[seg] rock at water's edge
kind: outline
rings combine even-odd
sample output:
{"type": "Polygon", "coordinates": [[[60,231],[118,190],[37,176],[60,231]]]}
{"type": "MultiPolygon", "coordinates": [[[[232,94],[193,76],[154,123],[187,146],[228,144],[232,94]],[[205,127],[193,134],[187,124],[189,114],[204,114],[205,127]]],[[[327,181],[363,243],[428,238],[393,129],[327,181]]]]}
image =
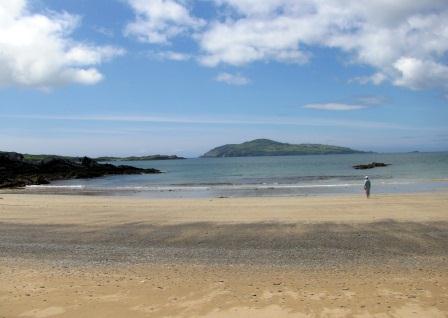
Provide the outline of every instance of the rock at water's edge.
{"type": "Polygon", "coordinates": [[[389,164],[373,162],[368,164],[364,164],[354,165],[353,168],[356,169],[364,170],[367,169],[371,169],[377,167],[385,167],[391,165],[389,164]]]}
{"type": "Polygon", "coordinates": [[[28,185],[48,184],[50,181],[57,180],[87,178],[101,177],[107,175],[134,174],[148,174],[161,173],[161,171],[154,169],[143,169],[125,165],[117,166],[110,164],[101,164],[90,158],[86,157],[79,159],[68,159],[57,157],[47,158],[39,162],[25,161],[24,156],[18,153],[9,152],[7,153],[0,153],[0,188],[7,188],[22,187],[28,185]]]}

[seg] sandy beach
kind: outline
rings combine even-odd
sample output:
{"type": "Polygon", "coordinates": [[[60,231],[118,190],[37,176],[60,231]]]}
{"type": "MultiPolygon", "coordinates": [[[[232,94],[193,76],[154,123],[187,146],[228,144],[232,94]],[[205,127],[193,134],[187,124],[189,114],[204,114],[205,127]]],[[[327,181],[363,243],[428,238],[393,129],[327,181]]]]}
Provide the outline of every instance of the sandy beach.
{"type": "Polygon", "coordinates": [[[448,310],[448,194],[411,194],[375,196],[370,199],[351,196],[293,198],[155,199],[95,196],[0,194],[0,317],[318,317],[447,317],[448,310]]]}

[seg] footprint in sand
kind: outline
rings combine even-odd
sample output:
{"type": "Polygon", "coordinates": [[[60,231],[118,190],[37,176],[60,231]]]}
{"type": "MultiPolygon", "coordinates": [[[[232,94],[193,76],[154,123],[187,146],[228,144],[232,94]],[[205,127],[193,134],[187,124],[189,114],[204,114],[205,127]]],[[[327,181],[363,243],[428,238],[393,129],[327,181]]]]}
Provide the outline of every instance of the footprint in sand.
{"type": "Polygon", "coordinates": [[[44,318],[45,318],[65,313],[65,309],[61,307],[47,307],[49,308],[41,309],[35,309],[21,314],[20,317],[44,318]]]}

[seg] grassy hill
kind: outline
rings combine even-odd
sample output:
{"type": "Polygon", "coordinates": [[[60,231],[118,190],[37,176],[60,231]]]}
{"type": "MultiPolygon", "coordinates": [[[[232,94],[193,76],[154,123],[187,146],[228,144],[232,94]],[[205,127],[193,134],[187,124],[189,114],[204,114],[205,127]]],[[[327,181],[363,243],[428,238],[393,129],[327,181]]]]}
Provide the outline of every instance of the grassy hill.
{"type": "Polygon", "coordinates": [[[300,155],[331,154],[343,154],[362,153],[362,151],[354,150],[350,148],[330,145],[316,144],[295,144],[283,143],[267,139],[258,139],[246,142],[239,144],[228,144],[213,149],[204,154],[202,157],[206,158],[221,157],[233,157],[256,156],[277,156],[300,155]]]}
{"type": "MultiPolygon", "coordinates": [[[[81,159],[81,157],[63,156],[58,155],[38,154],[37,155],[31,154],[20,154],[22,155],[24,160],[26,161],[37,162],[41,161],[45,159],[52,158],[59,158],[64,159],[77,161],[81,159]]],[[[11,152],[0,151],[0,154],[10,153],[11,152]]]]}

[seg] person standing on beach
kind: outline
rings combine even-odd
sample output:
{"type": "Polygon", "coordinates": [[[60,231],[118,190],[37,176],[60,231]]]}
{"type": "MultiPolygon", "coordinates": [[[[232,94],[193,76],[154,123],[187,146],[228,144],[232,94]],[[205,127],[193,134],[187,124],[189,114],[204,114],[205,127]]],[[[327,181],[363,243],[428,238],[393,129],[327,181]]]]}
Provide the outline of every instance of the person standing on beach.
{"type": "Polygon", "coordinates": [[[366,195],[367,198],[371,197],[370,196],[371,183],[368,176],[366,176],[365,179],[364,188],[366,195]]]}

